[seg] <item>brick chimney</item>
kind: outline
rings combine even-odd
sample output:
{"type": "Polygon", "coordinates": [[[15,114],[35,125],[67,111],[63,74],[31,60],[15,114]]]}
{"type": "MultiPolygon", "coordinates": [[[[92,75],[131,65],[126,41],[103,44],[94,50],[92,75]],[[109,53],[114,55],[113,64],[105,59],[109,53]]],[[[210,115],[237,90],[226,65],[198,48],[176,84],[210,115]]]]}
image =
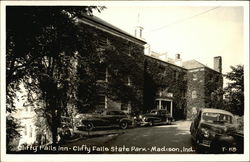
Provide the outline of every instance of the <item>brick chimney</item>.
{"type": "Polygon", "coordinates": [[[215,57],[214,58],[214,70],[221,73],[222,71],[222,57],[221,56],[217,56],[215,57]]]}
{"type": "Polygon", "coordinates": [[[180,58],[180,54],[178,53],[176,54],[175,55],[175,60],[179,60],[180,58]]]}

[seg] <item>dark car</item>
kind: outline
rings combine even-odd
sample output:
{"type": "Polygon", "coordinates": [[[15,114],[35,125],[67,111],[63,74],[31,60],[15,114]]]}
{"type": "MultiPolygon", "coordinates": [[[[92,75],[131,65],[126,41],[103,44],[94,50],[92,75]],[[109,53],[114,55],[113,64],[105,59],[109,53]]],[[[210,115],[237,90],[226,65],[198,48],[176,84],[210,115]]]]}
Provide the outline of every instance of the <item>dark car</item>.
{"type": "Polygon", "coordinates": [[[100,114],[80,114],[77,116],[76,117],[75,122],[77,129],[84,128],[88,131],[90,131],[94,129],[95,128],[102,128],[113,127],[117,127],[117,126],[123,129],[127,129],[131,124],[132,126],[132,121],[124,112],[116,110],[109,110],[104,112],[100,114]]]}
{"type": "Polygon", "coordinates": [[[150,111],[151,112],[143,115],[139,115],[139,117],[138,122],[137,120],[138,125],[143,126],[152,126],[156,124],[171,124],[171,123],[173,120],[172,116],[167,112],[169,111],[162,109],[163,110],[158,110],[154,109],[150,111]]]}
{"type": "MultiPolygon", "coordinates": [[[[218,152],[216,151],[221,150],[225,152],[231,149],[235,146],[236,146],[236,136],[237,136],[235,123],[234,125],[234,122],[233,124],[234,118],[233,114],[227,111],[218,109],[206,108],[201,108],[200,111],[199,111],[191,124],[190,129],[191,135],[193,140],[197,146],[198,151],[202,149],[206,149],[206,148],[212,152],[218,152]],[[223,144],[227,143],[227,145],[223,144]]],[[[239,139],[240,141],[240,136],[239,139]]]]}

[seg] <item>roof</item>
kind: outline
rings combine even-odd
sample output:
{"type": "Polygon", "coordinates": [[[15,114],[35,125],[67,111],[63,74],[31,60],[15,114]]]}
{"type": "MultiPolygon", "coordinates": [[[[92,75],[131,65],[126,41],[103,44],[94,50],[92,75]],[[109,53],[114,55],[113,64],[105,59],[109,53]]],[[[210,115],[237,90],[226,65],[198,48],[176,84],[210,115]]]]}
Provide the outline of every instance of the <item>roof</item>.
{"type": "Polygon", "coordinates": [[[219,113],[230,115],[234,115],[232,113],[225,110],[212,108],[202,108],[201,110],[202,112],[206,112],[219,113]]]}
{"type": "Polygon", "coordinates": [[[187,70],[187,69],[181,66],[179,66],[173,63],[174,62],[166,61],[162,60],[153,56],[145,55],[144,54],[145,57],[156,60],[157,61],[159,61],[165,64],[171,65],[175,67],[183,70],[187,70]]]}
{"type": "Polygon", "coordinates": [[[182,64],[184,68],[189,69],[199,68],[203,67],[207,67],[207,66],[195,60],[187,60],[189,61],[184,61],[182,64]]]}
{"type": "Polygon", "coordinates": [[[124,35],[127,37],[131,38],[132,39],[140,42],[144,44],[145,44],[147,43],[143,40],[136,37],[121,29],[109,23],[98,17],[93,15],[88,15],[87,14],[83,15],[83,18],[79,19],[82,21],[87,20],[100,26],[100,25],[105,28],[116,32],[117,33],[124,35]]]}

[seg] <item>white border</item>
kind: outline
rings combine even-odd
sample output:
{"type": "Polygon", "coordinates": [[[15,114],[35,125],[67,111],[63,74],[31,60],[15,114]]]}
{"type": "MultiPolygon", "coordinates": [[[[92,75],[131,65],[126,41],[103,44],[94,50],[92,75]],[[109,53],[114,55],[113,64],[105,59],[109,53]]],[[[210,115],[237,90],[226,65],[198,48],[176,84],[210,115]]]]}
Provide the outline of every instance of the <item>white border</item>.
{"type": "Polygon", "coordinates": [[[249,93],[249,27],[249,2],[245,1],[209,1],[156,1],[152,2],[148,1],[131,1],[133,2],[125,1],[93,1],[95,2],[87,1],[83,2],[79,1],[21,1],[2,1],[1,4],[1,54],[0,58],[1,62],[1,126],[1,161],[185,161],[249,161],[249,93]],[[240,155],[236,154],[224,155],[207,155],[191,154],[187,155],[181,154],[171,154],[163,155],[165,154],[155,155],[157,154],[126,155],[122,154],[118,155],[117,154],[111,155],[98,155],[76,154],[72,155],[68,154],[40,155],[17,155],[6,154],[6,135],[6,125],[5,110],[4,106],[6,102],[5,94],[5,58],[6,46],[5,37],[6,32],[5,25],[5,9],[6,5],[74,5],[95,5],[118,6],[160,6],[228,6],[240,6],[244,7],[244,54],[245,60],[244,64],[245,78],[245,114],[244,125],[245,145],[244,150],[245,154],[240,155]]]}

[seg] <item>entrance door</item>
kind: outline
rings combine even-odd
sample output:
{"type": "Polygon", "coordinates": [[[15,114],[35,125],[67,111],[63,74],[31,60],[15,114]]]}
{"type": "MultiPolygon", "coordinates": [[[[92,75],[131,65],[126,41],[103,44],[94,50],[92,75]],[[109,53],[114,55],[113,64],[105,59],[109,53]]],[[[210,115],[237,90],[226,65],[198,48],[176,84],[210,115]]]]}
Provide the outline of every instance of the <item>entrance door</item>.
{"type": "Polygon", "coordinates": [[[156,105],[157,109],[163,109],[168,111],[168,113],[170,113],[172,117],[172,100],[162,99],[157,99],[156,101],[156,105]]]}

